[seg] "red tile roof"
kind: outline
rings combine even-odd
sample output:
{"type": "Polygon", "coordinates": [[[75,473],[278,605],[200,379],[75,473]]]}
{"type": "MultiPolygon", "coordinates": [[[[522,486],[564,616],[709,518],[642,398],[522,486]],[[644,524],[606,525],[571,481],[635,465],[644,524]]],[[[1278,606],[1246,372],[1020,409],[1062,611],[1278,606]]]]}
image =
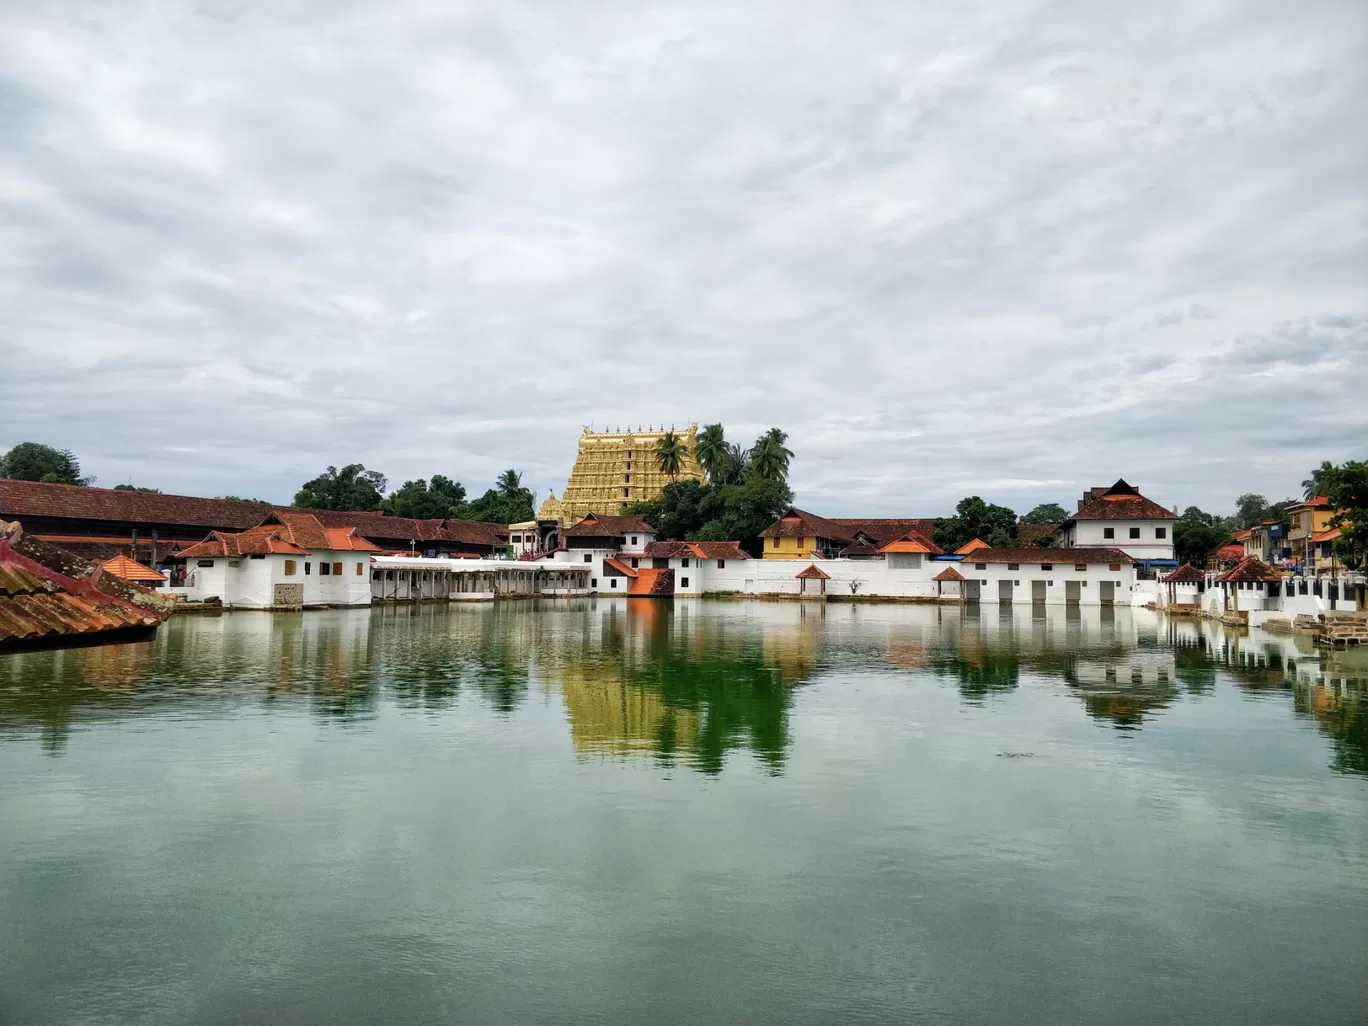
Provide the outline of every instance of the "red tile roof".
{"type": "Polygon", "coordinates": [[[761,532],[761,537],[805,537],[822,538],[839,543],[852,543],[861,532],[878,545],[882,545],[905,536],[912,531],[929,539],[934,530],[935,520],[928,518],[824,518],[793,507],[788,510],[780,519],[761,532]]]}
{"type": "Polygon", "coordinates": [[[1220,546],[1211,553],[1209,558],[1213,558],[1220,562],[1237,562],[1245,557],[1245,551],[1243,545],[1231,542],[1220,546]]]}
{"type": "Polygon", "coordinates": [[[1338,540],[1342,537],[1342,528],[1331,528],[1313,536],[1310,541],[1314,544],[1316,544],[1338,540]]]}
{"type": "Polygon", "coordinates": [[[1226,583],[1272,583],[1281,581],[1283,575],[1256,558],[1248,556],[1234,567],[1212,578],[1215,582],[1226,583]]]}
{"type": "Polygon", "coordinates": [[[568,537],[615,537],[633,533],[655,535],[655,530],[642,515],[602,515],[590,512],[577,523],[567,528],[564,533],[568,537]]]}
{"type": "Polygon", "coordinates": [[[1017,539],[1019,543],[1032,546],[1039,537],[1052,535],[1061,526],[1057,524],[1035,524],[1019,523],[1017,527],[1017,539]]]}
{"type": "Polygon", "coordinates": [[[627,594],[632,597],[667,597],[674,594],[675,577],[673,569],[659,568],[643,568],[634,574],[635,579],[630,582],[627,594]]]}
{"type": "Polygon", "coordinates": [[[734,541],[701,541],[697,542],[679,541],[654,541],[646,544],[644,554],[651,558],[681,558],[720,559],[750,559],[749,555],[734,541]]]}
{"type": "Polygon", "coordinates": [[[936,555],[943,554],[943,550],[932,542],[926,537],[915,531],[909,531],[904,535],[884,545],[878,550],[882,553],[920,553],[936,555]]]}
{"type": "Polygon", "coordinates": [[[337,551],[362,551],[379,552],[379,547],[358,534],[356,527],[329,527],[325,529],[328,543],[327,548],[337,551]]]}
{"type": "Polygon", "coordinates": [[[205,539],[180,551],[176,556],[181,559],[190,559],[278,554],[285,555],[309,555],[311,551],[292,542],[288,536],[288,527],[256,528],[242,533],[213,532],[205,539]]]}
{"type": "Polygon", "coordinates": [[[170,601],[34,537],[25,535],[20,524],[0,522],[0,649],[71,643],[84,643],[113,632],[148,632],[163,621],[171,605],[170,601]]]}
{"type": "Polygon", "coordinates": [[[603,560],[605,576],[623,576],[631,578],[636,578],[640,571],[631,567],[617,559],[609,557],[603,560]]]}
{"type": "Polygon", "coordinates": [[[975,551],[965,558],[964,562],[994,563],[1051,564],[1097,564],[1134,563],[1134,558],[1119,549],[1109,548],[1015,548],[1009,549],[990,548],[975,551]]]}
{"type": "Polygon", "coordinates": [[[809,566],[795,575],[795,579],[806,580],[829,580],[831,576],[819,568],[814,564],[810,564],[809,566]]]}
{"type": "Polygon", "coordinates": [[[7,479],[0,479],[0,520],[39,517],[82,519],[225,529],[244,529],[260,522],[271,507],[260,503],[119,490],[7,479]]]}
{"type": "Polygon", "coordinates": [[[1177,520],[1177,514],[1141,495],[1122,479],[1108,489],[1092,489],[1089,493],[1090,497],[1066,523],[1081,520],[1165,519],[1177,520]]]}
{"type": "Polygon", "coordinates": [[[1163,583],[1186,584],[1194,584],[1203,582],[1205,578],[1204,572],[1196,567],[1189,563],[1180,567],[1172,573],[1163,578],[1163,583]]]}
{"type": "Polygon", "coordinates": [[[938,581],[950,582],[955,581],[963,581],[966,579],[952,566],[948,566],[932,579],[938,581]]]}
{"type": "Polygon", "coordinates": [[[103,569],[123,579],[138,582],[152,582],[149,586],[155,587],[165,582],[166,577],[159,572],[143,565],[124,555],[118,555],[102,563],[103,569]]]}
{"type": "Polygon", "coordinates": [[[976,537],[955,550],[955,554],[968,554],[979,549],[991,548],[988,543],[976,537]]]}

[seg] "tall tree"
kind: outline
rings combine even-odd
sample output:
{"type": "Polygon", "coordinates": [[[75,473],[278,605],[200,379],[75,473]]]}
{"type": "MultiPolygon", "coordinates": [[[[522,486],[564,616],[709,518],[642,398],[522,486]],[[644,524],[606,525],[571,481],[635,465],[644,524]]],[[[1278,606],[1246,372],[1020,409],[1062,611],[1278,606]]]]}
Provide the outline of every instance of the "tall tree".
{"type": "Polygon", "coordinates": [[[1330,461],[1323,461],[1320,466],[1313,470],[1308,478],[1301,482],[1304,500],[1309,500],[1325,494],[1329,486],[1330,480],[1336,469],[1330,461]]]}
{"type": "Polygon", "coordinates": [[[500,475],[495,486],[473,501],[457,503],[451,507],[449,514],[453,518],[505,524],[531,521],[535,515],[533,492],[521,485],[522,474],[515,470],[507,470],[500,475]]]}
{"type": "Polygon", "coordinates": [[[376,471],[369,471],[360,463],[343,466],[342,470],[330,465],[325,472],[305,483],[296,495],[293,503],[295,507],[348,511],[378,510],[387,482],[384,475],[376,471]]]}
{"type": "Polygon", "coordinates": [[[724,429],[720,423],[705,425],[697,437],[695,448],[695,457],[705,473],[710,484],[717,485],[725,482],[729,451],[724,435],[724,429]]]}
{"type": "Polygon", "coordinates": [[[441,519],[452,515],[451,510],[465,502],[466,490],[458,481],[451,480],[440,474],[434,474],[430,480],[422,479],[407,481],[380,503],[380,508],[390,515],[421,519],[441,519]]]}
{"type": "Polygon", "coordinates": [[[1359,569],[1368,558],[1368,461],[1348,461],[1341,466],[1333,466],[1323,477],[1324,492],[1335,510],[1329,525],[1341,531],[1341,537],[1335,544],[1336,555],[1351,569],[1359,569]]]}
{"type": "Polygon", "coordinates": [[[660,471],[670,477],[671,483],[675,483],[686,453],[686,445],[674,431],[666,431],[658,440],[654,452],[655,461],[660,471]]]}
{"type": "Polygon", "coordinates": [[[1195,506],[1190,506],[1185,509],[1174,525],[1173,538],[1176,558],[1185,563],[1191,563],[1200,568],[1204,566],[1207,555],[1229,539],[1230,535],[1222,518],[1208,513],[1195,506]]]}
{"type": "Polygon", "coordinates": [[[95,480],[90,477],[82,477],[79,462],[71,450],[59,450],[45,444],[33,442],[23,442],[13,447],[0,458],[0,477],[22,480],[77,485],[88,485],[95,480]]]}
{"type": "Polygon", "coordinates": [[[979,495],[963,498],[957,505],[955,517],[939,518],[935,521],[932,540],[946,551],[952,551],[976,537],[995,547],[1014,547],[1018,545],[1016,532],[1017,514],[1009,508],[987,503],[979,495]]]}
{"type": "Polygon", "coordinates": [[[1236,498],[1235,502],[1236,510],[1236,521],[1240,529],[1250,528],[1262,522],[1268,509],[1267,499],[1262,495],[1251,493],[1245,493],[1236,498]]]}
{"type": "Polygon", "coordinates": [[[1022,523],[1035,525],[1046,524],[1060,524],[1069,518],[1064,508],[1055,503],[1046,503],[1038,505],[1020,518],[1022,523]]]}
{"type": "Polygon", "coordinates": [[[730,443],[727,447],[726,459],[723,468],[724,474],[723,483],[730,484],[738,484],[742,482],[749,476],[751,463],[751,449],[741,447],[739,443],[730,443]]]}
{"type": "Polygon", "coordinates": [[[496,481],[495,488],[504,499],[514,499],[520,496],[524,490],[521,482],[522,474],[514,469],[508,469],[501,473],[496,481]]]}
{"type": "Polygon", "coordinates": [[[768,431],[757,440],[751,451],[751,471],[762,479],[774,481],[787,481],[789,463],[795,454],[786,447],[787,433],[776,427],[768,431]]]}

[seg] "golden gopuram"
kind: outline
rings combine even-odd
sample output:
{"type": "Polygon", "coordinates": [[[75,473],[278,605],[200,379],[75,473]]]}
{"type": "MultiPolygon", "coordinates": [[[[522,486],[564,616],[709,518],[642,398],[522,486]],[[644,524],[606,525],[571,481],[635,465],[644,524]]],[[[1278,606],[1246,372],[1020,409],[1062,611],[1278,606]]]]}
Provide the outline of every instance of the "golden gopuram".
{"type": "MultiPolygon", "coordinates": [[[[666,431],[665,427],[620,431],[594,431],[586,425],[579,440],[577,457],[560,500],[552,493],[543,503],[538,513],[538,521],[556,520],[563,526],[574,524],[589,512],[604,515],[617,515],[626,504],[656,498],[670,481],[670,477],[659,469],[656,459],[656,445],[666,431]]],[[[696,459],[697,424],[676,432],[685,449],[676,480],[704,481],[704,474],[696,459]]]]}

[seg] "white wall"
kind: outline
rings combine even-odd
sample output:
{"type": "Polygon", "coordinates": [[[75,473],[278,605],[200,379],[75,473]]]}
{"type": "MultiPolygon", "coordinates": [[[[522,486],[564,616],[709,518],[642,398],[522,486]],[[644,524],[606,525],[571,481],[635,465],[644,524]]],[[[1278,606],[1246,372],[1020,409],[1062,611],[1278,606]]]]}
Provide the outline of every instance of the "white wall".
{"type": "Polygon", "coordinates": [[[1119,549],[1138,559],[1174,559],[1174,553],[1172,536],[1174,520],[1082,520],[1076,522],[1066,533],[1061,547],[1110,547],[1119,549]],[[1139,539],[1132,539],[1129,532],[1133,527],[1140,531],[1139,539]],[[1114,538],[1105,538],[1106,529],[1114,530],[1114,538]],[[1156,537],[1156,530],[1163,530],[1166,536],[1161,539],[1156,537]]]}

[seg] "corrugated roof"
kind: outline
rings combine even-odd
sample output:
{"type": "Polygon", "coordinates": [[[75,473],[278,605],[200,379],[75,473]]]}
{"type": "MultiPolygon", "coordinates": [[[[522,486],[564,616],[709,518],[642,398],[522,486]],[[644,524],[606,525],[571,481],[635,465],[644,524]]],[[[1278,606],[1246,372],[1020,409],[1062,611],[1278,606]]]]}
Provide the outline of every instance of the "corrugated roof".
{"type": "Polygon", "coordinates": [[[102,565],[105,570],[114,574],[123,579],[138,582],[151,582],[155,585],[165,583],[166,576],[124,555],[118,555],[106,561],[102,565]]]}

